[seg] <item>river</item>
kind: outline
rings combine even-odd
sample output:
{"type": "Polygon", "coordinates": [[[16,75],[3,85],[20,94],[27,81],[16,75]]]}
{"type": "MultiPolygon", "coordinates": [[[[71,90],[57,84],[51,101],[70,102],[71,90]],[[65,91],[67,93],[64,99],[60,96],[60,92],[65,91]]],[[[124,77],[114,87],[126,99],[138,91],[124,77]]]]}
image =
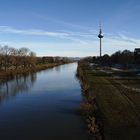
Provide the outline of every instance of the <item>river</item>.
{"type": "Polygon", "coordinates": [[[0,140],[88,140],[88,134],[86,133],[85,126],[83,120],[80,115],[77,114],[77,110],[79,107],[82,99],[80,85],[78,81],[75,76],[76,71],[77,67],[77,63],[68,64],[59,66],[51,69],[45,70],[35,73],[28,75],[17,77],[14,79],[0,85],[0,140]]]}

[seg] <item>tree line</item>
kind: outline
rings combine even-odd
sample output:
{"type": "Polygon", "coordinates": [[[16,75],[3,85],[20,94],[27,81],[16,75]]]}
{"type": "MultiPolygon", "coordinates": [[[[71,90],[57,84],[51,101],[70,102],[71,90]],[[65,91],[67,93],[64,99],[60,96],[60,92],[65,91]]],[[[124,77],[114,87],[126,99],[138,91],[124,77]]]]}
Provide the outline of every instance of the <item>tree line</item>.
{"type": "Polygon", "coordinates": [[[133,54],[135,53],[129,50],[124,50],[122,51],[118,51],[114,53],[111,55],[106,54],[101,57],[91,57],[85,58],[89,61],[93,63],[99,64],[107,66],[112,66],[117,64],[122,66],[125,67],[129,67],[131,64],[131,66],[134,65],[139,65],[140,63],[140,56],[136,58],[135,54],[133,54]]]}
{"type": "Polygon", "coordinates": [[[7,45],[3,46],[0,46],[0,71],[4,70],[7,71],[9,69],[15,70],[19,68],[24,68],[22,69],[34,67],[37,65],[46,65],[51,63],[51,64],[53,63],[58,64],[58,63],[60,64],[72,62],[72,60],[71,60],[67,57],[60,57],[58,56],[54,57],[50,56],[38,57],[37,58],[36,53],[27,48],[23,47],[24,48],[19,48],[19,49],[12,47],[10,47],[7,45]]]}
{"type": "Polygon", "coordinates": [[[7,45],[3,46],[0,46],[0,70],[4,70],[6,71],[8,69],[16,69],[20,67],[24,68],[29,67],[33,67],[35,65],[36,59],[36,53],[32,51],[31,51],[27,48],[19,48],[19,49],[7,46],[7,45]]]}

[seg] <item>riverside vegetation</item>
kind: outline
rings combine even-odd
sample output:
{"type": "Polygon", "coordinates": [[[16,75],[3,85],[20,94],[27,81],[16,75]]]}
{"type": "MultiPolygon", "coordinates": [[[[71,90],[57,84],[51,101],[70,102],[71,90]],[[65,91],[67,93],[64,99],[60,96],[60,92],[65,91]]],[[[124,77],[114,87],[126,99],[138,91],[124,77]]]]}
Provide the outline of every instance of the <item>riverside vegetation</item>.
{"type": "Polygon", "coordinates": [[[140,132],[139,134],[140,128],[140,91],[135,89],[139,89],[140,78],[135,73],[127,71],[115,71],[110,68],[94,65],[93,65],[85,59],[86,60],[81,60],[78,64],[77,74],[80,80],[83,91],[84,99],[83,103],[81,106],[83,114],[87,123],[87,127],[93,139],[99,140],[103,139],[108,140],[140,140],[140,132]]]}
{"type": "Polygon", "coordinates": [[[71,62],[68,58],[64,57],[37,57],[35,52],[30,51],[28,48],[20,48],[18,49],[7,46],[0,46],[0,82],[13,78],[16,75],[25,74],[42,70],[63,64],[71,62]]]}

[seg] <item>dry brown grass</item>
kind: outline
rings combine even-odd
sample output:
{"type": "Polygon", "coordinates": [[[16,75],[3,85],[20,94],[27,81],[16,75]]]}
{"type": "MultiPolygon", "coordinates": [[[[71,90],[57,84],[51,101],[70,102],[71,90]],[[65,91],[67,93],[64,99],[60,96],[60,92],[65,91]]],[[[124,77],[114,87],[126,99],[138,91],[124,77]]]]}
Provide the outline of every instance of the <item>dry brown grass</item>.
{"type": "Polygon", "coordinates": [[[8,80],[14,78],[15,75],[19,75],[26,74],[39,71],[55,67],[55,66],[59,66],[61,64],[53,63],[52,64],[38,65],[34,67],[21,68],[21,67],[17,69],[10,69],[6,71],[2,70],[0,72],[0,82],[3,81],[8,80]]]}
{"type": "MultiPolygon", "coordinates": [[[[80,73],[80,77],[82,77],[83,84],[87,84],[90,86],[88,87],[89,91],[85,94],[89,95],[89,93],[94,95],[91,97],[96,97],[96,101],[100,112],[100,116],[104,125],[104,135],[107,140],[126,140],[124,139],[131,140],[139,140],[140,138],[139,129],[140,131],[140,94],[132,92],[128,90],[127,90],[115,81],[111,75],[108,75],[102,71],[100,71],[101,69],[92,70],[88,67],[80,65],[79,69],[80,73]],[[109,80],[112,79],[114,80],[109,80]]],[[[83,107],[88,111],[92,107],[87,104],[83,107]]]]}

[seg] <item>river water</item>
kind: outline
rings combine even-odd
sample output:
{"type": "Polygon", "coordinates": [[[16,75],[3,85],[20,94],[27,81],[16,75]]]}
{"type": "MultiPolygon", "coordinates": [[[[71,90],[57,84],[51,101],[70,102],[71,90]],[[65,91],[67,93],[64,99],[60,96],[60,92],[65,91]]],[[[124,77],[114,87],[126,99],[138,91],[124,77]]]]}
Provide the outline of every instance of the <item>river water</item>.
{"type": "Polygon", "coordinates": [[[88,140],[88,136],[85,129],[84,123],[82,119],[76,112],[80,105],[82,98],[81,96],[80,85],[78,81],[75,77],[77,66],[77,62],[72,64],[68,64],[60,66],[50,69],[24,76],[20,77],[16,77],[12,80],[7,82],[0,85],[0,140],[88,140]]]}

